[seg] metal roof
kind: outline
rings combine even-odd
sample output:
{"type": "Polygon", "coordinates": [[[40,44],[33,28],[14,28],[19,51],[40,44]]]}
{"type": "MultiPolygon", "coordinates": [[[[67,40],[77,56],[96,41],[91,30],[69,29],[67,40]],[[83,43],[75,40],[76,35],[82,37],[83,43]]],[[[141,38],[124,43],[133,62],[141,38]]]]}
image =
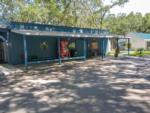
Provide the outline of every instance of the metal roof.
{"type": "Polygon", "coordinates": [[[128,37],[120,36],[106,35],[101,34],[100,36],[100,34],[96,34],[86,33],[87,34],[83,33],[77,33],[63,32],[49,31],[32,30],[11,30],[11,32],[27,36],[45,36],[60,37],[67,37],[82,38],[130,38],[128,37]]]}

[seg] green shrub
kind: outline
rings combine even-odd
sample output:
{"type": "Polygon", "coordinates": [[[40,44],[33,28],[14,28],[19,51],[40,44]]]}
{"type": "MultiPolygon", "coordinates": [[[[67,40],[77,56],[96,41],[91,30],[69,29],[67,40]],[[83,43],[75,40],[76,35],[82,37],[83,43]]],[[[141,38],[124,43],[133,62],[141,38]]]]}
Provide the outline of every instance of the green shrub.
{"type": "Polygon", "coordinates": [[[117,58],[120,52],[119,48],[116,48],[115,50],[114,57],[116,57],[117,58]]]}
{"type": "Polygon", "coordinates": [[[131,43],[127,43],[127,48],[131,49],[131,43]]]}
{"type": "Polygon", "coordinates": [[[136,54],[140,57],[144,56],[144,49],[142,48],[140,48],[136,50],[136,54]]]}
{"type": "Polygon", "coordinates": [[[40,47],[44,50],[48,49],[48,45],[47,42],[42,42],[40,45],[40,47]]]}

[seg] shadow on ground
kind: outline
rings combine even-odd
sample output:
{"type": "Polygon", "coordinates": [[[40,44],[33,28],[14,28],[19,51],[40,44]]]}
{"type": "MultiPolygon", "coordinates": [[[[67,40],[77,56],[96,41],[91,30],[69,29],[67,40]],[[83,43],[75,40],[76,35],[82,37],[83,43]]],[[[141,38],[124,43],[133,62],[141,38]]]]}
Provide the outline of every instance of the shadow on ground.
{"type": "Polygon", "coordinates": [[[3,77],[0,81],[0,113],[149,113],[150,111],[150,60],[140,60],[132,58],[122,58],[118,59],[106,59],[105,61],[95,60],[90,60],[83,62],[73,62],[65,63],[61,66],[56,65],[52,66],[48,65],[40,65],[31,67],[31,69],[26,72],[3,77]]]}

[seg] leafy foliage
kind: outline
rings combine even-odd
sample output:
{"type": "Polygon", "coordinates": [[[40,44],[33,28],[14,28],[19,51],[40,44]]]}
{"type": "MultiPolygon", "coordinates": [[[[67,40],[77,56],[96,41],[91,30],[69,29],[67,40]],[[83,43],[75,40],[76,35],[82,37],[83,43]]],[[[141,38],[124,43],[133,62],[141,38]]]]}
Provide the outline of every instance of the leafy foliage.
{"type": "Polygon", "coordinates": [[[127,15],[125,14],[114,15],[109,13],[110,9],[116,6],[123,6],[126,2],[127,4],[128,0],[110,0],[110,2],[106,4],[104,0],[0,0],[0,18],[2,18],[5,20],[13,21],[26,22],[44,23],[49,24],[65,25],[70,26],[81,27],[86,28],[84,27],[95,28],[102,28],[109,29],[111,33],[121,35],[125,35],[129,32],[143,32],[150,33],[150,13],[149,13],[144,16],[143,17],[141,13],[135,13],[131,12],[131,13],[127,15]]]}
{"type": "Polygon", "coordinates": [[[30,22],[49,23],[54,24],[58,24],[72,26],[82,27],[101,28],[103,27],[104,21],[107,14],[109,13],[110,9],[116,6],[120,6],[129,1],[127,0],[111,0],[109,4],[105,4],[104,2],[106,2],[103,0],[1,0],[0,3],[0,7],[1,11],[0,16],[5,19],[13,21],[30,22]]]}
{"type": "Polygon", "coordinates": [[[42,48],[44,50],[48,49],[48,45],[47,42],[43,42],[40,44],[40,48],[42,48]]]}
{"type": "Polygon", "coordinates": [[[117,15],[117,16],[112,14],[112,15],[107,16],[107,19],[106,17],[104,24],[105,22],[105,28],[109,29],[112,33],[120,35],[125,35],[129,32],[143,32],[150,33],[150,13],[149,13],[144,16],[143,17],[141,13],[135,13],[131,12],[131,13],[127,15],[125,14],[121,14],[117,15]]]}

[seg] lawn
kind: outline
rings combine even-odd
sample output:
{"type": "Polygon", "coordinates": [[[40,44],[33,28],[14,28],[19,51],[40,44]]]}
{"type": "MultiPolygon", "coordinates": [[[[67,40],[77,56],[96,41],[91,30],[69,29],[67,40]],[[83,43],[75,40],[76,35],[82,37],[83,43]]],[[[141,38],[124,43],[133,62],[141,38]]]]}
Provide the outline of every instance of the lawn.
{"type": "MultiPolygon", "coordinates": [[[[130,51],[130,56],[139,56],[139,53],[136,51],[130,51]]],[[[142,54],[142,56],[146,56],[150,55],[150,51],[143,51],[142,54]]],[[[128,55],[128,51],[120,51],[119,55],[128,55]]],[[[107,54],[110,56],[114,56],[114,53],[116,52],[112,51],[107,54]]]]}
{"type": "MultiPolygon", "coordinates": [[[[139,53],[136,51],[134,51],[130,53],[130,56],[139,56],[139,53]]],[[[150,51],[143,51],[142,54],[142,56],[145,56],[150,55],[150,51]]]]}
{"type": "MultiPolygon", "coordinates": [[[[119,55],[127,55],[128,53],[128,51],[120,51],[119,55]]],[[[114,56],[115,52],[116,51],[112,51],[107,54],[110,56],[114,56]]],[[[131,52],[130,51],[130,53],[131,53],[131,52]]]]}

